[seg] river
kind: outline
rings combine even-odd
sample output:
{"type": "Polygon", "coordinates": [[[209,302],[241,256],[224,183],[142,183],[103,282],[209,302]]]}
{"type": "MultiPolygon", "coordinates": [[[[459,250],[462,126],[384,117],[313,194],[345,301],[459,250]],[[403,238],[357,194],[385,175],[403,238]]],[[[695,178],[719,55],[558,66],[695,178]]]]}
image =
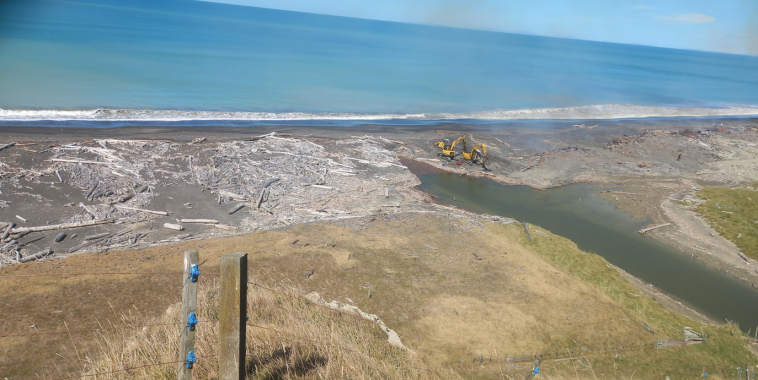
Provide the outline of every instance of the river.
{"type": "Polygon", "coordinates": [[[448,173],[421,175],[421,190],[439,197],[440,201],[474,212],[508,217],[540,226],[573,241],[584,251],[597,254],[631,274],[655,286],[716,321],[732,320],[739,323],[744,330],[758,325],[758,292],[749,285],[722,272],[708,267],[675,249],[652,239],[641,236],[636,232],[649,224],[649,220],[634,219],[626,212],[615,208],[614,204],[596,195],[602,185],[592,184],[575,184],[541,191],[527,186],[505,186],[488,179],[472,178],[448,173]]]}

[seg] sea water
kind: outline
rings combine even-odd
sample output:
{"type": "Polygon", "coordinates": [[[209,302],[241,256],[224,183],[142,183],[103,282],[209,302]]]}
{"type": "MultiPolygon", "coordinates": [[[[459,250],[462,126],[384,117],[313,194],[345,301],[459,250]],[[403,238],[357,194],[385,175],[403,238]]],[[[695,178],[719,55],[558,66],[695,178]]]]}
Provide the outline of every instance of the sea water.
{"type": "Polygon", "coordinates": [[[0,0],[0,123],[73,120],[91,126],[118,121],[205,123],[212,120],[235,125],[265,121],[401,120],[409,123],[440,120],[568,119],[732,115],[758,115],[758,57],[680,50],[348,18],[185,0],[0,0]]]}

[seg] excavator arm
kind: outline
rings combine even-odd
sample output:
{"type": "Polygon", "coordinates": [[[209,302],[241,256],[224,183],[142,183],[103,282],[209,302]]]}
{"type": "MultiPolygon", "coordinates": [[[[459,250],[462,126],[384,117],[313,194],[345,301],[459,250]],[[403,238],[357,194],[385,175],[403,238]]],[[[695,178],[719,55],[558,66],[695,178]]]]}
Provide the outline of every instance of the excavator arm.
{"type": "Polygon", "coordinates": [[[460,137],[451,143],[447,139],[443,141],[436,142],[434,145],[442,150],[442,152],[438,154],[449,159],[453,159],[460,153],[455,150],[455,146],[462,141],[464,145],[464,152],[465,150],[465,135],[460,137]]]}
{"type": "Polygon", "coordinates": [[[487,159],[486,145],[483,143],[472,148],[471,152],[463,152],[463,157],[468,160],[481,160],[483,161],[487,159]]]}
{"type": "Polygon", "coordinates": [[[456,145],[462,141],[463,141],[464,145],[464,151],[465,149],[465,136],[461,136],[461,137],[452,142],[449,148],[449,150],[454,150],[456,145]]]}

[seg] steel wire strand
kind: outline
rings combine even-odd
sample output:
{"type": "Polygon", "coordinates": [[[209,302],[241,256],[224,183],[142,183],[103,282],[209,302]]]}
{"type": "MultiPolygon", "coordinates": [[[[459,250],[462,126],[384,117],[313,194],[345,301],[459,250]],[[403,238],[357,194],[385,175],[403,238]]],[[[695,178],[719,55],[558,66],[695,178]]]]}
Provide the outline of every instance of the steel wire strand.
{"type": "MultiPolygon", "coordinates": [[[[281,334],[290,336],[297,339],[313,342],[311,343],[321,343],[329,345],[345,351],[356,353],[363,356],[365,358],[369,358],[371,355],[349,348],[343,347],[343,346],[322,340],[310,338],[280,331],[275,329],[261,326],[249,323],[245,325],[271,331],[281,334]]],[[[408,366],[418,369],[426,371],[441,376],[452,378],[454,378],[446,375],[440,374],[434,371],[427,369],[400,362],[387,359],[389,361],[391,361],[401,365],[408,366]]]]}
{"type": "MultiPolygon", "coordinates": [[[[110,328],[85,329],[64,331],[44,332],[31,333],[23,334],[16,334],[0,335],[0,338],[13,337],[27,336],[46,335],[63,334],[72,333],[89,332],[100,331],[108,331],[125,330],[142,328],[147,327],[163,326],[176,325],[186,325],[188,322],[173,322],[175,323],[152,324],[136,326],[118,327],[110,328]]],[[[209,323],[218,322],[218,320],[202,320],[197,323],[209,323]]]]}
{"type": "MultiPolygon", "coordinates": [[[[163,365],[173,364],[178,363],[186,363],[186,361],[179,360],[173,361],[160,363],[156,363],[135,367],[126,368],[118,370],[97,373],[91,374],[85,374],[73,376],[65,377],[54,378],[50,380],[62,380],[77,379],[85,377],[99,376],[104,375],[116,373],[145,368],[163,365]]],[[[196,359],[201,359],[201,357],[196,357],[196,359]]],[[[194,365],[198,365],[195,362],[194,365]]]]}

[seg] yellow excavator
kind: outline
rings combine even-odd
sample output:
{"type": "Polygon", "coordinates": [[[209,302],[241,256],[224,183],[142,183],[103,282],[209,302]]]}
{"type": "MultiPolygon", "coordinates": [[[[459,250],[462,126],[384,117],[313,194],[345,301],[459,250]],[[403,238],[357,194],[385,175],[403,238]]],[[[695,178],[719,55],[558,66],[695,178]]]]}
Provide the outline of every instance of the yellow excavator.
{"type": "Polygon", "coordinates": [[[485,163],[487,159],[487,154],[486,147],[484,143],[476,146],[472,148],[470,152],[463,151],[462,155],[464,159],[472,163],[480,162],[485,170],[487,170],[485,163]]]}
{"type": "Polygon", "coordinates": [[[457,139],[451,143],[449,139],[445,139],[442,141],[436,142],[435,145],[442,150],[438,155],[446,158],[450,160],[454,159],[458,155],[462,153],[456,151],[455,147],[458,143],[463,142],[464,144],[464,152],[465,150],[465,136],[461,136],[461,137],[457,139]]]}

